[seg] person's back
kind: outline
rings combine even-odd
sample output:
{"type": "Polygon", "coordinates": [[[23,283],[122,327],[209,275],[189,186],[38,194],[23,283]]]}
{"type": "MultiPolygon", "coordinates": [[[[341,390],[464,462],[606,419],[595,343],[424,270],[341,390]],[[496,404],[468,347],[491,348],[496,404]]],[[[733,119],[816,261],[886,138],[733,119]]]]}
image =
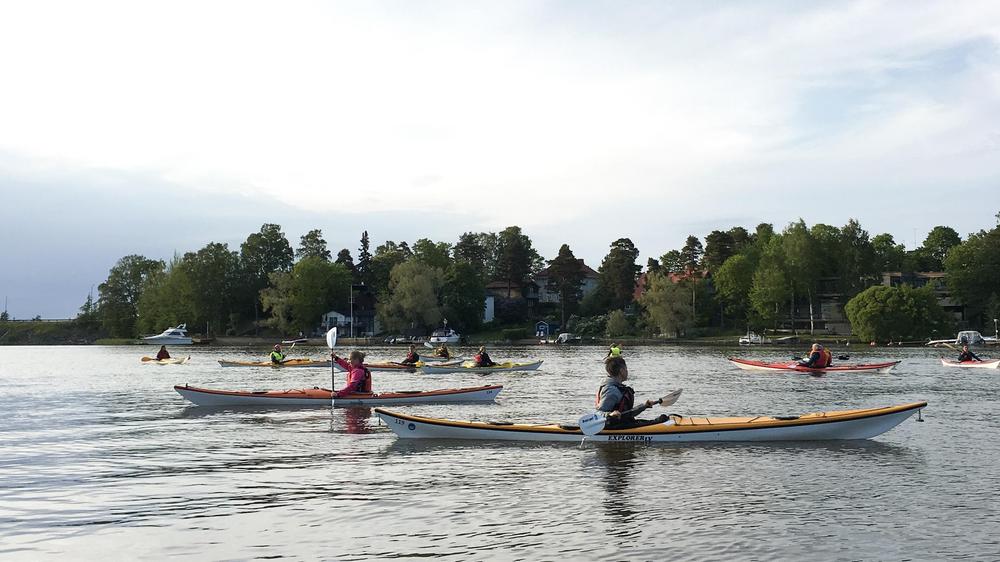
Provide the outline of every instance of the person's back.
{"type": "Polygon", "coordinates": [[[810,354],[807,360],[798,362],[799,366],[810,368],[823,368],[827,366],[822,347],[814,343],[811,348],[810,354]]]}
{"type": "Polygon", "coordinates": [[[441,357],[446,359],[450,358],[450,353],[446,345],[442,345],[435,350],[435,357],[441,357]]]}
{"type": "Polygon", "coordinates": [[[623,358],[608,358],[605,362],[605,368],[608,376],[598,391],[595,405],[597,410],[606,414],[607,421],[605,427],[609,429],[624,428],[663,422],[667,420],[667,415],[662,415],[653,420],[637,420],[636,416],[646,409],[652,406],[654,402],[648,401],[638,407],[634,407],[634,390],[623,382],[628,379],[628,368],[623,358]]]}
{"type": "Polygon", "coordinates": [[[158,360],[162,360],[169,359],[170,355],[168,351],[166,350],[165,346],[161,346],[161,348],[158,352],[156,356],[157,361],[158,360]]]}

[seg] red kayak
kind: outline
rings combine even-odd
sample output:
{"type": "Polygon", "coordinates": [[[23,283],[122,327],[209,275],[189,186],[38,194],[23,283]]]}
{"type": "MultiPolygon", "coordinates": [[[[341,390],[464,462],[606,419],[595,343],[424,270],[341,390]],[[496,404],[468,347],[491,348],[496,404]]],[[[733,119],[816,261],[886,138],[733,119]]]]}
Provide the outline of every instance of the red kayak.
{"type": "Polygon", "coordinates": [[[493,402],[503,387],[498,385],[489,385],[477,387],[423,391],[406,391],[354,394],[339,398],[333,398],[330,390],[321,388],[261,391],[233,391],[199,388],[186,385],[173,387],[183,397],[199,406],[332,406],[336,407],[417,404],[466,403],[477,402],[493,402]]]}
{"type": "Polygon", "coordinates": [[[821,368],[811,368],[800,366],[797,361],[783,362],[767,362],[735,358],[727,358],[731,363],[744,370],[767,371],[790,371],[814,374],[831,373],[846,373],[869,372],[887,373],[901,362],[899,361],[868,364],[835,364],[829,367],[821,368]]]}

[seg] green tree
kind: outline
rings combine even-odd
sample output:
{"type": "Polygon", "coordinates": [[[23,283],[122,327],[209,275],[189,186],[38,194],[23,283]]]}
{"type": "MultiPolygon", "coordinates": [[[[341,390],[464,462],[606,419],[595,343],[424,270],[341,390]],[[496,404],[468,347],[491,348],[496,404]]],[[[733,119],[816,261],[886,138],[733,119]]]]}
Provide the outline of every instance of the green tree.
{"type": "Polygon", "coordinates": [[[115,337],[136,337],[136,321],[138,314],[137,306],[142,293],[142,289],[147,278],[163,270],[165,263],[159,260],[152,260],[140,255],[129,255],[123,257],[112,267],[106,280],[99,285],[99,306],[102,324],[109,334],[115,337]]]}
{"type": "MultiPolygon", "coordinates": [[[[705,237],[705,244],[704,253],[702,257],[702,264],[707,270],[713,273],[721,267],[724,262],[736,252],[736,243],[731,231],[724,231],[714,230],[705,237]]],[[[747,234],[744,229],[743,234],[747,234]]]]}
{"type": "Polygon", "coordinates": [[[1000,299],[1000,225],[989,231],[982,230],[969,236],[966,241],[952,248],[945,257],[944,268],[947,274],[947,283],[953,294],[959,298],[966,308],[966,315],[971,325],[980,330],[986,330],[992,326],[992,318],[996,318],[996,312],[991,310],[990,303],[1000,299]]]}
{"type": "Polygon", "coordinates": [[[415,242],[412,249],[414,257],[419,261],[430,267],[435,267],[446,271],[451,264],[451,246],[444,242],[434,242],[423,237],[415,242]]]}
{"type": "Polygon", "coordinates": [[[738,226],[730,229],[728,233],[732,241],[732,252],[735,254],[743,251],[745,247],[751,244],[753,240],[752,236],[747,231],[745,228],[738,226]]]}
{"type": "Polygon", "coordinates": [[[100,326],[101,320],[98,307],[92,295],[93,294],[89,294],[83,305],[79,308],[79,312],[73,322],[88,330],[95,330],[100,326]]]}
{"type": "Polygon", "coordinates": [[[955,230],[946,226],[935,226],[928,234],[921,247],[917,248],[913,256],[916,261],[917,270],[926,271],[942,271],[943,263],[950,249],[962,243],[961,237],[955,230]]]}
{"type": "Polygon", "coordinates": [[[685,272],[685,262],[679,250],[670,250],[661,256],[659,261],[662,269],[666,272],[669,273],[679,274],[685,272]]]}
{"type": "Polygon", "coordinates": [[[877,285],[868,288],[851,299],[844,308],[852,327],[852,333],[864,341],[887,341],[918,340],[944,333],[952,328],[952,323],[938,303],[933,289],[930,285],[915,289],[907,285],[896,287],[877,285]]]}
{"type": "MultiPolygon", "coordinates": [[[[209,331],[222,331],[229,322],[229,313],[238,311],[240,303],[238,288],[243,285],[245,272],[241,265],[240,255],[234,251],[230,251],[227,244],[212,242],[196,252],[189,252],[184,255],[180,264],[189,284],[189,300],[195,315],[194,326],[210,324],[209,331]]],[[[292,251],[288,246],[289,257],[292,251]]]]}
{"type": "Polygon", "coordinates": [[[473,265],[465,262],[456,262],[451,265],[445,274],[444,283],[441,289],[441,300],[443,308],[443,315],[449,320],[449,324],[459,330],[466,332],[473,331],[479,328],[482,322],[485,304],[485,283],[473,265]]]}
{"type": "Polygon", "coordinates": [[[499,245],[499,236],[494,233],[477,233],[467,232],[462,234],[459,240],[453,248],[454,261],[467,263],[473,266],[481,278],[485,280],[495,279],[495,268],[497,260],[497,249],[499,245]]]}
{"type": "Polygon", "coordinates": [[[639,252],[629,238],[621,238],[611,243],[609,253],[604,257],[598,271],[600,275],[598,289],[604,296],[608,306],[612,309],[622,309],[633,302],[636,282],[642,267],[636,264],[639,252]]]}
{"type": "Polygon", "coordinates": [[[255,319],[259,308],[259,292],[268,285],[270,273],[278,271],[288,271],[294,262],[294,253],[290,244],[278,224],[265,223],[258,232],[250,234],[240,248],[239,260],[244,271],[239,284],[234,288],[235,294],[231,299],[242,304],[234,308],[252,310],[255,319]]]}
{"type": "Polygon", "coordinates": [[[354,262],[353,257],[348,249],[344,248],[345,249],[341,249],[336,258],[335,262],[342,265],[354,274],[357,275],[357,269],[354,262]]]}
{"type": "Polygon", "coordinates": [[[906,264],[907,259],[905,247],[901,244],[896,244],[892,235],[887,233],[882,233],[872,238],[872,247],[875,253],[875,261],[877,268],[880,272],[901,271],[907,269],[906,264]]]}
{"type": "Polygon", "coordinates": [[[816,251],[816,243],[803,220],[790,224],[783,232],[781,237],[782,251],[784,258],[784,269],[790,285],[791,293],[791,312],[794,319],[796,295],[805,295],[809,311],[810,325],[810,334],[814,333],[814,312],[813,301],[819,277],[819,257],[816,251]]]}
{"type": "Polygon", "coordinates": [[[394,266],[390,274],[387,295],[377,305],[377,313],[381,323],[389,331],[407,331],[415,329],[425,329],[436,325],[442,319],[442,313],[439,305],[438,296],[444,277],[443,273],[438,268],[430,268],[412,259],[394,266]]]}
{"type": "Polygon", "coordinates": [[[696,237],[692,235],[687,237],[685,244],[680,251],[680,258],[685,271],[694,271],[698,269],[703,253],[704,253],[701,241],[696,237]]]}
{"type": "Polygon", "coordinates": [[[320,325],[322,315],[331,310],[344,310],[347,306],[352,274],[344,265],[330,262],[318,256],[309,256],[299,261],[290,272],[276,272],[271,275],[271,285],[262,291],[261,299],[265,309],[271,313],[271,323],[286,333],[302,332],[308,333],[320,325]]]}
{"type": "Polygon", "coordinates": [[[194,291],[180,256],[175,256],[164,270],[151,275],[146,279],[138,306],[138,316],[137,323],[141,333],[155,333],[169,326],[175,326],[181,323],[191,323],[193,327],[197,320],[193,305],[194,291]]]}
{"type": "Polygon", "coordinates": [[[605,330],[606,337],[618,337],[629,334],[631,327],[629,321],[623,310],[614,310],[608,314],[605,330]]]}
{"type": "Polygon", "coordinates": [[[325,240],[320,229],[313,229],[300,238],[300,247],[296,249],[295,256],[300,259],[308,257],[317,257],[329,261],[332,257],[325,240]]]}
{"type": "Polygon", "coordinates": [[[585,274],[580,260],[576,258],[572,251],[566,243],[560,247],[557,257],[549,262],[547,289],[559,295],[561,326],[566,326],[567,315],[575,312],[583,295],[583,285],[585,274]]]}
{"type": "Polygon", "coordinates": [[[713,278],[718,297],[723,302],[726,312],[735,317],[749,319],[750,309],[747,305],[750,291],[753,285],[755,266],[751,258],[744,254],[737,254],[726,260],[716,272],[713,278]]]}
{"type": "Polygon", "coordinates": [[[409,246],[405,242],[399,243],[390,240],[378,246],[373,257],[371,258],[369,267],[370,287],[373,292],[381,297],[389,288],[391,271],[398,265],[408,260],[413,256],[409,246]]]}
{"type": "Polygon", "coordinates": [[[782,307],[787,303],[790,296],[790,285],[784,270],[783,257],[781,253],[781,240],[775,236],[771,238],[758,266],[754,272],[753,281],[749,295],[751,306],[764,325],[776,326],[781,316],[782,307]]]}
{"type": "Polygon", "coordinates": [[[495,266],[495,272],[497,280],[506,282],[508,291],[507,297],[510,298],[512,286],[524,286],[531,275],[538,272],[544,263],[541,257],[533,247],[531,240],[527,235],[523,234],[519,226],[511,226],[506,228],[498,234],[497,259],[495,266]]]}
{"type": "Polygon", "coordinates": [[[658,274],[647,277],[647,289],[639,300],[644,309],[650,323],[658,329],[660,333],[680,337],[695,324],[695,312],[692,306],[692,295],[689,289],[680,283],[675,283],[665,274],[658,274]]]}
{"type": "Polygon", "coordinates": [[[850,219],[847,225],[841,228],[839,260],[841,275],[841,292],[848,297],[852,297],[878,279],[881,272],[877,271],[876,256],[868,234],[855,219],[850,219]]]}
{"type": "Polygon", "coordinates": [[[360,281],[365,285],[372,288],[374,284],[374,278],[372,270],[372,256],[369,250],[370,246],[369,236],[367,230],[365,230],[360,241],[360,245],[356,270],[360,281]]]}

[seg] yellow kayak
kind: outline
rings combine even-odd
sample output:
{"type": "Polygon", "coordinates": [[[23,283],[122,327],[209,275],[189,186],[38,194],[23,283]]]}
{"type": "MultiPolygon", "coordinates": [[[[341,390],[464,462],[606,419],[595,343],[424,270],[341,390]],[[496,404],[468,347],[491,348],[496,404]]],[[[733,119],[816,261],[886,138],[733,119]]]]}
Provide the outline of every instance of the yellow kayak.
{"type": "Polygon", "coordinates": [[[141,358],[141,362],[149,364],[157,364],[161,365],[176,364],[183,364],[190,360],[190,356],[182,358],[171,358],[159,360],[154,357],[145,356],[141,358]]]}

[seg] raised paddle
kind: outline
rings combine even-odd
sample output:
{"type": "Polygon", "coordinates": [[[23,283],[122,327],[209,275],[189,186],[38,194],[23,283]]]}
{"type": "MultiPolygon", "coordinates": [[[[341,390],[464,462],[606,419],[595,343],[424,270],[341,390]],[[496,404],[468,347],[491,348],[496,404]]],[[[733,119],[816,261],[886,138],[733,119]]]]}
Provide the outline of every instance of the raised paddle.
{"type": "Polygon", "coordinates": [[[335,388],[335,363],[332,356],[334,347],[336,346],[337,338],[337,328],[333,326],[326,334],[326,343],[331,352],[331,393],[333,393],[335,388]]]}
{"type": "Polygon", "coordinates": [[[426,347],[432,349],[434,349],[434,346],[429,342],[426,341],[422,343],[426,347]]]}
{"type": "MultiPolygon", "coordinates": [[[[584,436],[593,436],[603,430],[607,422],[607,416],[602,412],[596,412],[584,415],[579,419],[578,424],[584,436]]],[[[659,404],[663,406],[668,406],[674,404],[682,393],[682,389],[678,389],[654,401],[652,405],[659,404]]],[[[645,409],[644,405],[641,405],[621,414],[624,416],[633,415],[645,409]]]]}

